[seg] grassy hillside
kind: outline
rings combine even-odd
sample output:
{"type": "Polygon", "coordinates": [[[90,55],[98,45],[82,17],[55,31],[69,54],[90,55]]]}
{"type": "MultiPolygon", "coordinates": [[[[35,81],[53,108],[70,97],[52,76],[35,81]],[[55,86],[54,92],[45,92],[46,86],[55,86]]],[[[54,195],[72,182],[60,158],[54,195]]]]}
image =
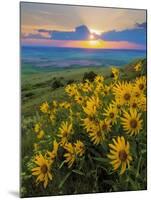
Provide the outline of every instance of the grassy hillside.
{"type": "Polygon", "coordinates": [[[42,72],[38,70],[37,72],[33,73],[24,73],[24,70],[21,77],[22,104],[22,114],[25,115],[30,115],[35,112],[36,109],[39,104],[44,101],[52,99],[64,99],[64,95],[63,88],[69,83],[82,81],[83,77],[86,72],[88,72],[92,71],[97,74],[101,74],[105,76],[109,76],[111,72],[111,67],[106,68],[100,67],[85,67],[83,68],[79,68],[65,69],[58,71],[46,71],[42,72]],[[57,88],[52,87],[52,86],[56,81],[60,83],[60,86],[56,87],[57,88]]]}

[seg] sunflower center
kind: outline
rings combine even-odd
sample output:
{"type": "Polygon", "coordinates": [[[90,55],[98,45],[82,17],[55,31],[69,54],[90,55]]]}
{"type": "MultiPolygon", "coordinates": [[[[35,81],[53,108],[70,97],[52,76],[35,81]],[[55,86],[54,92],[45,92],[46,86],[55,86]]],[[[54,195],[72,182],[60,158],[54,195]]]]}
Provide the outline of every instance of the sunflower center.
{"type": "Polygon", "coordinates": [[[67,131],[64,131],[63,134],[64,137],[68,136],[67,135],[67,131]]]}
{"type": "Polygon", "coordinates": [[[129,93],[125,93],[124,96],[125,101],[126,100],[130,100],[130,94],[129,93]]]}
{"type": "Polygon", "coordinates": [[[138,97],[140,96],[140,93],[138,92],[137,91],[135,96],[138,97]]]}
{"type": "Polygon", "coordinates": [[[134,102],[132,105],[133,108],[136,108],[137,106],[136,102],[135,104],[134,102]]]}
{"type": "Polygon", "coordinates": [[[114,118],[114,113],[112,111],[110,114],[111,119],[112,118],[114,118]]]}
{"type": "Polygon", "coordinates": [[[145,89],[144,88],[144,84],[139,84],[140,91],[141,90],[145,89]]]}
{"type": "Polygon", "coordinates": [[[41,170],[43,174],[46,174],[48,170],[48,168],[46,164],[45,164],[41,166],[41,170]]]}
{"type": "Polygon", "coordinates": [[[127,158],[127,152],[126,154],[125,150],[121,150],[119,153],[119,157],[121,161],[125,161],[127,158]]]}
{"type": "Polygon", "coordinates": [[[137,126],[137,121],[134,119],[133,118],[130,122],[130,126],[133,128],[136,128],[137,126]]]}
{"type": "Polygon", "coordinates": [[[105,124],[103,124],[102,127],[103,130],[106,130],[107,129],[107,125],[105,124]]]}
{"type": "Polygon", "coordinates": [[[111,76],[112,77],[114,77],[114,73],[112,71],[111,76]]]}
{"type": "Polygon", "coordinates": [[[101,137],[101,132],[99,131],[96,133],[98,137],[101,137]]]}
{"type": "Polygon", "coordinates": [[[119,105],[117,105],[117,108],[120,109],[122,107],[119,105]]]}

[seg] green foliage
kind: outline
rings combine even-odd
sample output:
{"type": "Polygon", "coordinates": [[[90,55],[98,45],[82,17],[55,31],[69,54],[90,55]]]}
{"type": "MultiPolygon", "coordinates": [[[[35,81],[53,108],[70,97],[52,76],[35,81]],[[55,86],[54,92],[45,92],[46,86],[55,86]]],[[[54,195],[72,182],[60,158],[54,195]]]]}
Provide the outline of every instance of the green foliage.
{"type": "Polygon", "coordinates": [[[63,87],[63,83],[59,80],[55,80],[54,82],[53,80],[52,86],[51,86],[53,90],[54,88],[54,90],[60,87],[63,87]]]}
{"type": "Polygon", "coordinates": [[[97,75],[97,74],[92,71],[88,72],[85,72],[83,77],[83,81],[88,80],[91,82],[94,81],[94,80],[97,75]]]}
{"type": "Polygon", "coordinates": [[[74,83],[76,81],[73,79],[71,79],[67,81],[67,85],[70,84],[74,83]]]}

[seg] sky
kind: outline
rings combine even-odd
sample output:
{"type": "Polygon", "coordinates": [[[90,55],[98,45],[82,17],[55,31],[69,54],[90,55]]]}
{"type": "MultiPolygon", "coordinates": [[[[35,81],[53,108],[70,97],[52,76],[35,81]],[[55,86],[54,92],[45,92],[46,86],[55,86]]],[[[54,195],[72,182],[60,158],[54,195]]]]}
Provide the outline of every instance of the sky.
{"type": "Polygon", "coordinates": [[[96,7],[74,6],[68,5],[46,4],[22,2],[21,5],[21,44],[24,46],[48,46],[61,47],[84,48],[123,49],[146,49],[146,10],[123,9],[111,8],[96,7]]]}

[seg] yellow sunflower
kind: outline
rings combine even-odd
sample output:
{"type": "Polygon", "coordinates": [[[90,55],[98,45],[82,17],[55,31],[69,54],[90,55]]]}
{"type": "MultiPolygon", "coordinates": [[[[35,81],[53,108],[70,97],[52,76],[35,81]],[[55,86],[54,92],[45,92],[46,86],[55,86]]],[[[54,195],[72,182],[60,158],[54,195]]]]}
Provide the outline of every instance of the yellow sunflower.
{"type": "Polygon", "coordinates": [[[137,91],[138,89],[140,92],[144,92],[146,89],[146,77],[144,76],[140,76],[142,77],[136,78],[134,89],[135,90],[137,91]]]}
{"type": "Polygon", "coordinates": [[[38,139],[44,138],[43,137],[45,133],[44,134],[44,130],[42,130],[42,126],[41,123],[36,123],[34,129],[35,132],[38,139]]]}
{"type": "Polygon", "coordinates": [[[92,88],[93,86],[87,79],[86,82],[81,84],[81,90],[84,92],[88,92],[92,91],[92,88]]]}
{"type": "Polygon", "coordinates": [[[72,133],[72,123],[62,121],[64,122],[61,123],[61,127],[59,129],[60,134],[58,134],[58,137],[62,138],[61,139],[61,145],[64,145],[67,141],[68,143],[68,139],[69,137],[72,133]]]}
{"type": "Polygon", "coordinates": [[[107,119],[103,119],[105,120],[100,121],[100,127],[101,129],[105,134],[111,131],[111,121],[107,119]]]}
{"type": "Polygon", "coordinates": [[[107,85],[104,85],[103,89],[102,90],[102,95],[104,96],[109,95],[110,89],[111,88],[107,85]]]}
{"type": "Polygon", "coordinates": [[[135,71],[137,71],[137,72],[142,70],[142,63],[140,62],[138,63],[134,66],[135,71]]]}
{"type": "Polygon", "coordinates": [[[122,106],[119,100],[120,99],[115,99],[117,100],[112,100],[111,105],[111,106],[116,108],[119,114],[121,114],[122,110],[122,106]]]}
{"type": "Polygon", "coordinates": [[[57,108],[58,104],[54,99],[52,102],[53,107],[56,108],[57,108]]]}
{"type": "Polygon", "coordinates": [[[138,89],[138,87],[134,87],[134,92],[133,90],[134,96],[135,98],[139,99],[144,95],[141,90],[138,89]]]}
{"type": "Polygon", "coordinates": [[[105,111],[103,115],[106,116],[107,119],[111,121],[112,124],[117,123],[118,111],[116,107],[114,107],[110,104],[104,111],[105,111]]]}
{"type": "Polygon", "coordinates": [[[86,119],[82,119],[83,123],[82,125],[83,125],[87,132],[89,132],[93,130],[94,128],[95,130],[98,124],[94,119],[90,118],[84,118],[86,119]]]}
{"type": "Polygon", "coordinates": [[[97,145],[101,143],[102,143],[102,142],[105,138],[105,134],[104,133],[101,129],[100,125],[97,126],[97,127],[90,132],[89,133],[90,140],[94,143],[93,144],[97,145]]]}
{"type": "Polygon", "coordinates": [[[138,102],[138,106],[140,109],[141,110],[145,112],[147,111],[147,100],[145,96],[143,95],[142,95],[138,102]]]}
{"type": "Polygon", "coordinates": [[[76,98],[74,98],[77,103],[81,105],[83,104],[84,99],[79,93],[74,97],[76,98]]]}
{"type": "Polygon", "coordinates": [[[121,119],[122,122],[121,122],[123,126],[123,128],[126,132],[127,133],[131,135],[137,135],[140,131],[142,128],[142,124],[143,120],[141,118],[141,114],[139,113],[135,110],[131,108],[130,109],[129,113],[125,111],[123,111],[123,117],[121,119]]]}
{"type": "Polygon", "coordinates": [[[44,134],[45,134],[44,131],[45,130],[40,130],[37,135],[38,140],[39,139],[43,138],[44,134]]]}
{"type": "Polygon", "coordinates": [[[32,175],[37,176],[36,183],[39,184],[41,182],[43,182],[44,188],[46,188],[48,184],[49,179],[52,180],[52,175],[50,169],[51,171],[51,164],[52,164],[50,160],[48,160],[40,154],[38,155],[36,155],[35,158],[34,163],[38,166],[36,167],[31,170],[32,171],[32,175]]]}
{"type": "Polygon", "coordinates": [[[99,75],[98,74],[95,78],[94,82],[98,84],[105,82],[104,81],[104,77],[99,75]]]}
{"type": "Polygon", "coordinates": [[[104,94],[103,91],[104,87],[103,83],[97,83],[94,89],[94,95],[98,96],[100,94],[104,94]]]}
{"type": "Polygon", "coordinates": [[[111,71],[112,69],[112,75],[116,81],[119,77],[119,69],[118,69],[114,67],[112,67],[111,71]]]}
{"type": "Polygon", "coordinates": [[[75,149],[76,156],[77,155],[81,156],[79,157],[83,156],[84,152],[85,152],[85,148],[84,143],[79,140],[78,140],[74,143],[75,149]]]}
{"type": "Polygon", "coordinates": [[[34,151],[38,151],[39,147],[39,144],[35,143],[33,144],[34,150],[34,151]]]}
{"type": "Polygon", "coordinates": [[[38,133],[39,132],[41,128],[41,124],[40,123],[36,123],[34,129],[35,133],[38,133]]]}
{"type": "Polygon", "coordinates": [[[74,146],[70,143],[66,143],[64,146],[64,149],[68,152],[64,154],[65,160],[65,161],[68,165],[68,168],[71,168],[76,159],[76,155],[74,146]]]}
{"type": "Polygon", "coordinates": [[[121,175],[125,172],[127,167],[129,168],[130,164],[130,161],[132,161],[132,158],[130,154],[130,146],[128,141],[126,142],[123,136],[121,137],[118,136],[117,139],[113,139],[113,144],[109,144],[110,149],[110,153],[106,156],[111,160],[110,162],[112,165],[115,172],[118,168],[122,169],[120,171],[120,175],[121,175]]]}
{"type": "Polygon", "coordinates": [[[129,103],[131,99],[133,96],[133,85],[130,83],[124,82],[126,83],[122,82],[124,83],[119,83],[114,86],[113,88],[113,92],[115,96],[115,99],[118,99],[121,105],[129,103]]]}
{"type": "Polygon", "coordinates": [[[51,152],[47,152],[47,153],[51,160],[54,160],[57,155],[57,153],[59,145],[55,139],[53,142],[53,150],[51,152]]]}
{"type": "Polygon", "coordinates": [[[87,103],[87,106],[82,106],[84,112],[90,117],[92,117],[96,114],[97,110],[96,106],[94,104],[90,104],[88,105],[87,103]]]}
{"type": "Polygon", "coordinates": [[[134,109],[138,109],[139,107],[139,100],[141,100],[135,97],[133,97],[130,102],[129,104],[130,108],[134,109]]]}
{"type": "Polygon", "coordinates": [[[50,112],[48,102],[44,102],[46,103],[42,103],[42,105],[40,107],[40,111],[44,113],[49,113],[50,112]]]}
{"type": "Polygon", "coordinates": [[[97,110],[97,109],[100,105],[100,101],[98,96],[93,96],[89,98],[86,102],[86,106],[82,106],[83,109],[86,114],[90,117],[92,117],[96,114],[97,110]]]}
{"type": "Polygon", "coordinates": [[[56,117],[54,113],[52,112],[49,117],[51,123],[54,124],[55,122],[56,117]]]}
{"type": "Polygon", "coordinates": [[[71,104],[65,101],[63,102],[62,102],[59,104],[60,108],[66,109],[70,109],[71,108],[71,104]]]}
{"type": "Polygon", "coordinates": [[[77,85],[75,84],[70,84],[66,86],[65,90],[68,95],[71,96],[71,97],[76,95],[78,91],[77,90],[77,85]]]}
{"type": "Polygon", "coordinates": [[[88,106],[93,104],[94,106],[99,107],[101,103],[99,97],[95,95],[95,96],[88,97],[90,98],[87,100],[87,104],[88,106]]]}

